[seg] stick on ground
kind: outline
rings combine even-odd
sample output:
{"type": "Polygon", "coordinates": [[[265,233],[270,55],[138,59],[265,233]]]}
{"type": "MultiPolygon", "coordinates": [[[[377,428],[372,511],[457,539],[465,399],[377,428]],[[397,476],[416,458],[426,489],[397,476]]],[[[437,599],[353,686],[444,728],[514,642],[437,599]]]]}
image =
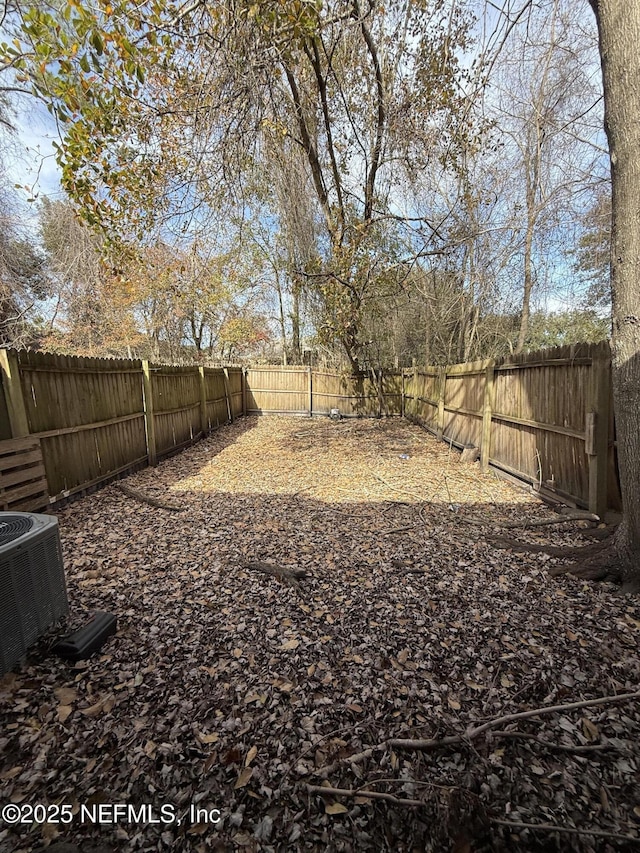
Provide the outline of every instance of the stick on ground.
{"type": "Polygon", "coordinates": [[[640,690],[636,692],[621,694],[559,705],[538,708],[502,716],[486,722],[476,727],[469,727],[464,734],[447,737],[440,739],[391,739],[386,742],[388,746],[413,750],[425,750],[436,749],[440,747],[473,740],[483,733],[500,725],[518,720],[560,712],[577,709],[640,699],[640,690]]]}
{"type": "Polygon", "coordinates": [[[121,483],[117,483],[116,486],[119,490],[128,496],[133,498],[138,501],[152,506],[158,508],[176,512],[182,512],[186,508],[179,506],[165,503],[157,499],[144,494],[131,487],[121,483]]]}

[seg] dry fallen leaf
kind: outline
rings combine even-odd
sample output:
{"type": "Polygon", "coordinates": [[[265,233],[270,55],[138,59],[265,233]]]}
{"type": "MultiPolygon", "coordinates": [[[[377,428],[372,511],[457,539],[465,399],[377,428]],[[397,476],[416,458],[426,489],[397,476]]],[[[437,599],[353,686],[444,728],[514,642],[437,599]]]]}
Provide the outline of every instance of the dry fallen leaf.
{"type": "Polygon", "coordinates": [[[116,703],[114,696],[106,696],[91,706],[79,709],[82,714],[89,717],[94,717],[103,713],[107,713],[112,710],[116,703]]]}
{"type": "Polygon", "coordinates": [[[241,772],[238,777],[234,785],[234,789],[239,789],[245,787],[251,779],[253,774],[253,768],[249,767],[245,767],[241,772]]]}
{"type": "Polygon", "coordinates": [[[331,815],[335,815],[344,814],[348,812],[348,808],[341,803],[335,802],[330,804],[325,804],[325,813],[331,815]]]}
{"type": "Polygon", "coordinates": [[[70,715],[74,709],[69,705],[60,705],[57,710],[57,718],[59,722],[64,723],[70,715]]]}
{"type": "Polygon", "coordinates": [[[215,743],[219,741],[220,737],[218,733],[214,733],[206,734],[198,732],[197,735],[199,741],[203,744],[210,744],[215,743]]]}
{"type": "Polygon", "coordinates": [[[10,780],[17,776],[21,773],[23,769],[23,765],[18,765],[0,774],[0,778],[4,780],[10,780]]]}
{"type": "Polygon", "coordinates": [[[257,755],[258,751],[256,746],[254,744],[249,750],[245,759],[245,767],[249,767],[249,766],[257,755]]]}
{"type": "Polygon", "coordinates": [[[581,721],[584,736],[590,741],[594,741],[598,740],[600,736],[600,732],[596,724],[595,724],[588,718],[584,717],[581,721]]]}
{"type": "Polygon", "coordinates": [[[67,687],[62,687],[54,689],[54,694],[56,698],[61,705],[70,705],[78,699],[78,694],[75,689],[67,687]]]}

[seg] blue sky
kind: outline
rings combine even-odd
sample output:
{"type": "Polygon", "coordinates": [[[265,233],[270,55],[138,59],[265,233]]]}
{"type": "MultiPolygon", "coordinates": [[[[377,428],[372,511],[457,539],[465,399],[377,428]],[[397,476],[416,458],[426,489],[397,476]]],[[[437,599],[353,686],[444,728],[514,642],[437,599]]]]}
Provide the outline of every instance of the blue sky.
{"type": "MultiPolygon", "coordinates": [[[[54,120],[42,103],[32,98],[24,98],[19,106],[15,122],[18,131],[14,141],[16,152],[9,164],[9,173],[14,182],[31,187],[39,195],[55,196],[61,194],[58,169],[55,159],[55,153],[52,143],[58,138],[54,120]]],[[[23,194],[26,199],[27,195],[26,189],[23,194]]]]}

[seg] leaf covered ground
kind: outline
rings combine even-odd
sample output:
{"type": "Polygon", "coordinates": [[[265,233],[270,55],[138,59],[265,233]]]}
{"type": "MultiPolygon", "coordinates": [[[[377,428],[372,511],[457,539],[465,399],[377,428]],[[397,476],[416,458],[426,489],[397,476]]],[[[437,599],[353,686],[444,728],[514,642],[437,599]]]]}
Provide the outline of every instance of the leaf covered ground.
{"type": "MultiPolygon", "coordinates": [[[[553,516],[553,511],[522,490],[459,461],[459,453],[401,419],[349,421],[244,418],[155,468],[143,470],[125,482],[147,496],[184,509],[179,512],[149,506],[111,486],[62,508],[59,517],[71,612],[56,637],[82,625],[94,609],[118,614],[118,631],[91,660],[70,664],[49,654],[53,633],[31,650],[28,659],[0,682],[0,803],[72,804],[71,824],[0,825],[0,851],[67,850],[134,851],[451,851],[620,850],[640,847],[640,714],[637,700],[607,703],[507,722],[476,737],[418,751],[388,744],[389,739],[438,739],[464,734],[468,728],[514,713],[639,690],[640,609],[637,598],[621,597],[613,586],[547,575],[554,558],[497,549],[486,539],[504,523],[553,516]],[[103,804],[149,805],[144,821],[81,822],[79,806],[103,804]],[[190,805],[221,812],[216,824],[190,818],[190,805]],[[582,834],[524,828],[518,824],[542,824],[582,830],[582,834]],[[411,805],[357,795],[362,790],[415,802],[411,805]],[[176,821],[157,819],[166,804],[175,808],[176,821]],[[308,786],[347,790],[352,795],[311,791],[308,786]]],[[[514,531],[522,541],[576,545],[582,522],[514,531]]]]}

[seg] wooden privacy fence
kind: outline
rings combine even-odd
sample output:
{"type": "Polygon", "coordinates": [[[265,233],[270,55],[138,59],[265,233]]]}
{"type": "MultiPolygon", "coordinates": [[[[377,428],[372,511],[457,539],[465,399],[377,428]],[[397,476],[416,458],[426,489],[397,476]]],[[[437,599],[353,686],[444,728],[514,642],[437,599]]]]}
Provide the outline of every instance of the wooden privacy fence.
{"type": "Polygon", "coordinates": [[[372,371],[370,375],[357,377],[299,366],[295,367],[268,366],[251,368],[246,371],[246,413],[274,414],[293,413],[301,415],[328,415],[332,409],[339,409],[342,417],[378,417],[388,415],[401,415],[403,411],[403,377],[401,371],[372,371]]]}
{"type": "Polygon", "coordinates": [[[610,375],[610,351],[608,341],[599,344],[570,346],[493,361],[485,361],[440,368],[415,368],[404,373],[405,413],[419,421],[440,438],[461,447],[472,446],[479,448],[482,468],[492,465],[529,482],[542,493],[552,493],[583,506],[603,517],[608,508],[620,509],[620,496],[616,468],[613,414],[610,375]]]}
{"type": "MultiPolygon", "coordinates": [[[[141,465],[154,464],[243,413],[326,415],[334,408],[347,417],[401,415],[416,419],[440,438],[460,447],[472,445],[479,448],[482,468],[492,465],[531,484],[600,514],[620,507],[611,398],[609,344],[565,347],[506,359],[442,367],[418,367],[402,371],[378,371],[358,377],[304,367],[217,368],[152,364],[144,361],[64,357],[40,352],[0,350],[4,394],[0,394],[0,441],[31,436],[40,444],[50,494],[55,501],[141,465]]],[[[37,472],[27,478],[6,449],[4,482],[13,502],[29,490],[47,496],[37,472]]]]}
{"type": "Polygon", "coordinates": [[[0,350],[4,394],[0,396],[0,440],[30,436],[39,439],[51,500],[58,500],[124,472],[146,464],[156,464],[157,460],[178,451],[220,425],[243,413],[243,373],[241,368],[169,367],[144,361],[69,357],[40,352],[0,350]]]}

